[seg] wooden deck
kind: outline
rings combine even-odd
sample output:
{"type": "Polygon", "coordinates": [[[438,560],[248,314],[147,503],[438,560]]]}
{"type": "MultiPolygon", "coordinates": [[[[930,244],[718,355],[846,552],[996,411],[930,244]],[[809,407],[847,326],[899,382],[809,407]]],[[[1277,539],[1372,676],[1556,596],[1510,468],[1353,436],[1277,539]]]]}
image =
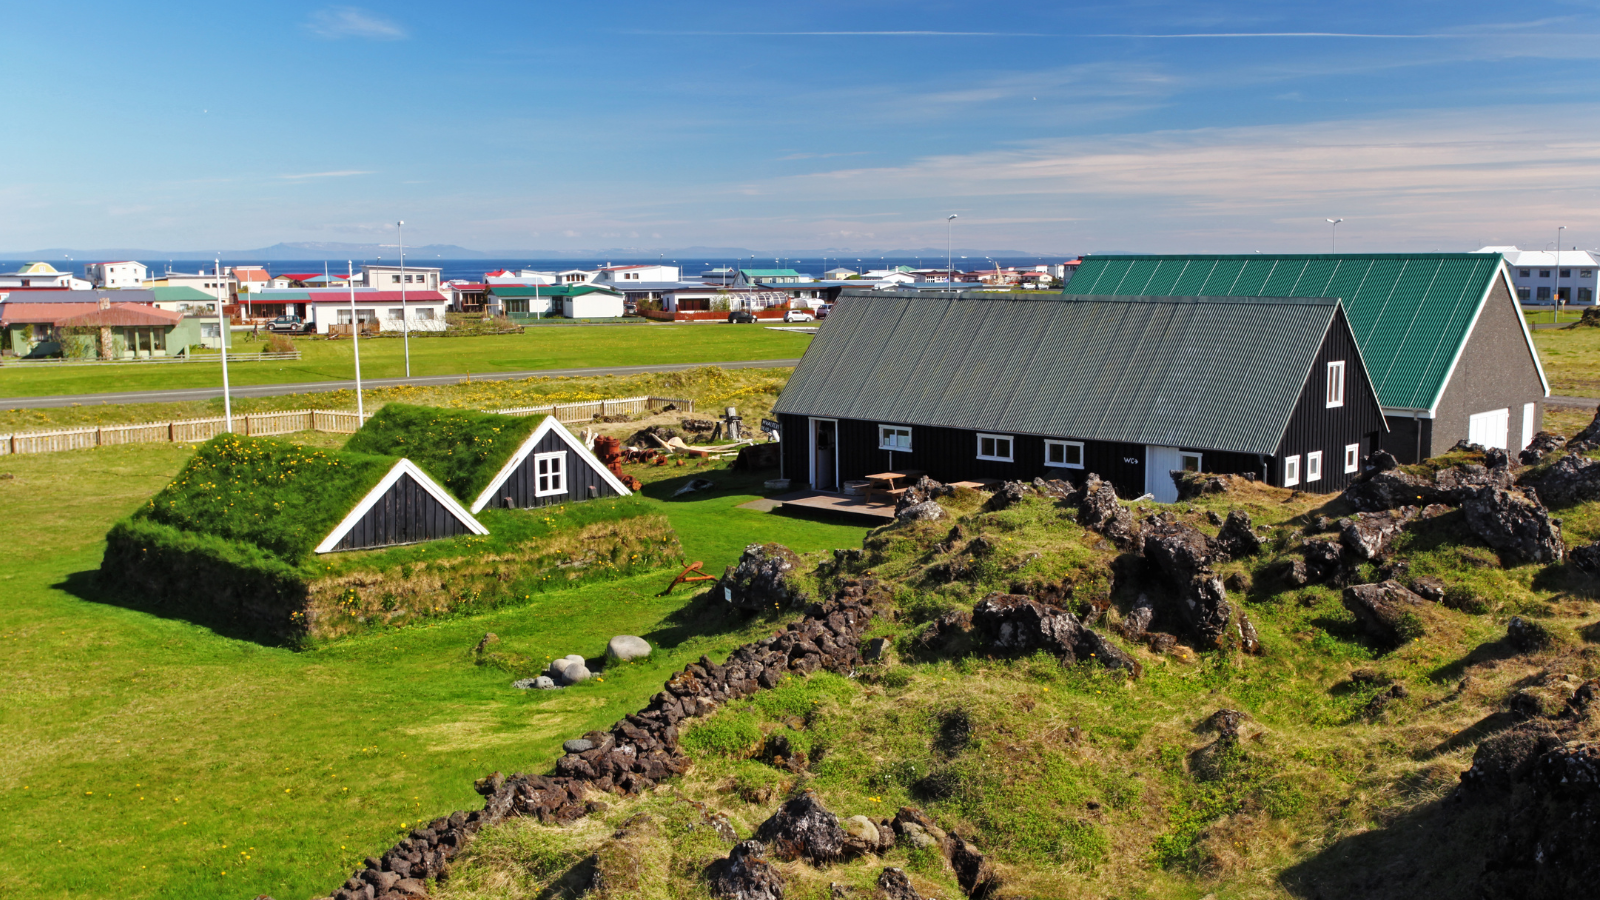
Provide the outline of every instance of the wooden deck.
{"type": "Polygon", "coordinates": [[[894,504],[856,496],[805,490],[779,495],[770,499],[778,502],[778,511],[793,514],[818,513],[867,518],[873,520],[875,524],[884,524],[894,519],[894,504]]]}

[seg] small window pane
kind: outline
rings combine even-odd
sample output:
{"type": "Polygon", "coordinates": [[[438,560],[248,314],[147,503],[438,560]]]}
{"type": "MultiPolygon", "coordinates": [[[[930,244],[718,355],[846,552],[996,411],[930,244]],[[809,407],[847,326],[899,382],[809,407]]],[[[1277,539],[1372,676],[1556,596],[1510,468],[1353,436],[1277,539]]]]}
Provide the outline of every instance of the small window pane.
{"type": "Polygon", "coordinates": [[[1359,444],[1353,444],[1345,446],[1344,471],[1346,474],[1358,472],[1359,466],[1359,444]]]}

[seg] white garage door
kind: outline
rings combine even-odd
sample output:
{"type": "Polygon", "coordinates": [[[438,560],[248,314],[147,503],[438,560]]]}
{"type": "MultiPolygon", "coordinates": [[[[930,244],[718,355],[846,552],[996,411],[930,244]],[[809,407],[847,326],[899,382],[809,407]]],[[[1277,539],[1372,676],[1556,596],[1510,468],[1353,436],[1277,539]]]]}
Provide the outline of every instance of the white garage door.
{"type": "Polygon", "coordinates": [[[1470,415],[1468,441],[1489,448],[1507,449],[1508,443],[1509,408],[1505,408],[1470,415]]]}

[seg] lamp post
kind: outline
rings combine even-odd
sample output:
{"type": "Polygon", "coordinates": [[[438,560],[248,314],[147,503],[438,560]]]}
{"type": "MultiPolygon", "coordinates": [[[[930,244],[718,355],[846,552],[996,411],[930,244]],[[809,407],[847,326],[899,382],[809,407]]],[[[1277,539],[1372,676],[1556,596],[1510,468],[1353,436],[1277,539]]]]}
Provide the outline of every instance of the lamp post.
{"type": "Polygon", "coordinates": [[[957,214],[952,214],[947,217],[947,282],[952,290],[954,289],[953,268],[953,246],[952,239],[953,221],[957,218],[957,214]]]}
{"type": "Polygon", "coordinates": [[[1331,239],[1330,252],[1336,253],[1336,233],[1337,225],[1343,221],[1343,218],[1334,219],[1330,218],[1325,220],[1332,226],[1332,234],[1331,239]]]}
{"type": "Polygon", "coordinates": [[[358,427],[364,423],[364,409],[362,397],[361,375],[359,353],[359,318],[355,303],[355,298],[353,282],[353,261],[347,261],[347,285],[351,307],[356,389],[358,406],[358,427]]]}
{"type": "Polygon", "coordinates": [[[401,282],[402,324],[406,378],[411,377],[411,369],[409,359],[409,341],[408,316],[406,300],[406,286],[405,259],[403,245],[403,219],[397,223],[400,258],[401,282]]]}
{"type": "MultiPolygon", "coordinates": [[[[227,355],[227,346],[229,335],[229,323],[219,289],[219,341],[221,349],[222,374],[223,382],[225,413],[225,428],[226,432],[232,432],[231,403],[227,355]]],[[[214,276],[217,284],[221,285],[220,272],[220,258],[214,261],[214,276]]]]}

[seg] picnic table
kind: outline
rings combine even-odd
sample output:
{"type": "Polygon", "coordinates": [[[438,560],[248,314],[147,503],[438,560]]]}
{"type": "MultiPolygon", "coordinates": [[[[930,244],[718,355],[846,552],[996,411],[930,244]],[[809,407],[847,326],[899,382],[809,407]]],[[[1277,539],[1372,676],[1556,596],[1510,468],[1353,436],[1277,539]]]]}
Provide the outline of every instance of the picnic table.
{"type": "Polygon", "coordinates": [[[908,487],[897,487],[895,482],[912,482],[925,474],[925,470],[906,469],[885,472],[863,476],[871,485],[867,491],[867,496],[877,496],[897,498],[906,491],[908,487]]]}

